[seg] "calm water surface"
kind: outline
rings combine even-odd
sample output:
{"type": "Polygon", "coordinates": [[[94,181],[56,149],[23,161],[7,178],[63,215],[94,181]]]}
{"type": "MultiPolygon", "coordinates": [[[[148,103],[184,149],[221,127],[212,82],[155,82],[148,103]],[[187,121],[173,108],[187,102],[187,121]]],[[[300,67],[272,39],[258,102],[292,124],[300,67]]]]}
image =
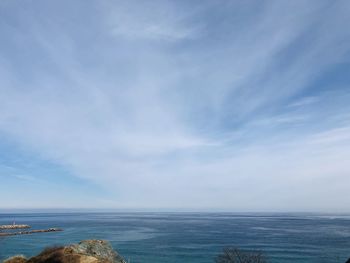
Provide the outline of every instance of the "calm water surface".
{"type": "Polygon", "coordinates": [[[104,239],[109,240],[117,251],[133,263],[176,263],[180,262],[197,263],[205,263],[214,262],[214,258],[224,247],[232,245],[245,249],[255,249],[264,251],[271,263],[293,263],[298,262],[323,263],[344,263],[350,255],[350,216],[336,216],[251,214],[201,213],[56,213],[28,213],[24,214],[0,214],[0,224],[8,224],[16,220],[17,224],[30,224],[33,229],[40,229],[54,227],[64,228],[64,232],[34,234],[30,235],[6,237],[0,237],[0,260],[12,255],[21,254],[28,256],[35,255],[47,246],[72,243],[87,239],[104,239]]]}

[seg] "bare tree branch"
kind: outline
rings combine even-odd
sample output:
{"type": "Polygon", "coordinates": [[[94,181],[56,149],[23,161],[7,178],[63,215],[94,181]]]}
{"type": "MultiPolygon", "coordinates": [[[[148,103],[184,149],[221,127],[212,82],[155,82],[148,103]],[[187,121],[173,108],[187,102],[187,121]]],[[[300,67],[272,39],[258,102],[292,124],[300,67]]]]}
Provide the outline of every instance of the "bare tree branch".
{"type": "Polygon", "coordinates": [[[227,247],[229,248],[224,248],[222,253],[217,256],[215,260],[216,263],[267,263],[265,256],[260,252],[249,251],[245,251],[232,247],[227,247]]]}

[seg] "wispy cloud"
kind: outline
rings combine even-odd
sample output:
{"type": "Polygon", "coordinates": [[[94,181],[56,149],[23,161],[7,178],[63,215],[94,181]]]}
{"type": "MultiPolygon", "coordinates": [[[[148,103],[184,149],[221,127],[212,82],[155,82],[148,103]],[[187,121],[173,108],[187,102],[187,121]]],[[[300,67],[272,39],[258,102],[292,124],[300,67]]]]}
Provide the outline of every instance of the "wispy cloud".
{"type": "Polygon", "coordinates": [[[287,106],[292,107],[301,107],[309,105],[314,103],[318,101],[318,98],[316,97],[304,97],[299,100],[292,103],[287,106]]]}
{"type": "Polygon", "coordinates": [[[186,9],[182,4],[176,4],[175,2],[161,1],[154,1],[141,4],[134,2],[124,3],[120,1],[118,5],[110,2],[103,7],[108,9],[106,20],[108,26],[110,26],[110,31],[115,37],[120,38],[120,37],[138,41],[149,40],[182,41],[180,40],[194,39],[198,37],[203,26],[201,23],[193,24],[188,23],[193,15],[201,8],[194,6],[190,9],[186,9]]]}
{"type": "Polygon", "coordinates": [[[26,172],[16,167],[14,167],[6,165],[1,165],[0,163],[0,181],[2,181],[9,177],[19,181],[19,182],[23,182],[36,183],[36,184],[41,183],[41,180],[31,175],[27,174],[24,173],[26,172]]]}

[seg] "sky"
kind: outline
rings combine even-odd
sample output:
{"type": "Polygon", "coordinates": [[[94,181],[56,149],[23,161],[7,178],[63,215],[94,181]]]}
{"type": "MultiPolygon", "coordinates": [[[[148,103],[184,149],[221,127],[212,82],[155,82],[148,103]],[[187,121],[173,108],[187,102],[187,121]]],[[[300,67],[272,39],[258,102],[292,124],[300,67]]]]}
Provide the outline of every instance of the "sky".
{"type": "Polygon", "coordinates": [[[0,209],[69,208],[128,209],[253,212],[350,212],[350,15],[350,2],[329,0],[209,1],[184,1],[53,0],[0,0],[0,209]]]}

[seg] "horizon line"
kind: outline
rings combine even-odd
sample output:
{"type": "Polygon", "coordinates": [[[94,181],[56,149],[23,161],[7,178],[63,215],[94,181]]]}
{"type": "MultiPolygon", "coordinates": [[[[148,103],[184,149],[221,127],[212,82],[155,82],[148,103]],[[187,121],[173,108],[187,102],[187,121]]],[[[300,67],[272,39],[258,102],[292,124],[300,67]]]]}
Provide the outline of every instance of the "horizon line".
{"type": "Polygon", "coordinates": [[[18,212],[23,213],[72,213],[84,212],[87,213],[91,212],[102,213],[112,213],[116,212],[121,213],[202,213],[243,214],[241,215],[248,214],[290,214],[288,215],[297,214],[320,215],[338,215],[345,216],[350,215],[349,211],[345,212],[333,211],[286,211],[288,210],[282,211],[249,211],[222,209],[181,209],[159,208],[127,208],[129,209],[121,208],[0,208],[0,214],[9,213],[14,213],[18,212]]]}

